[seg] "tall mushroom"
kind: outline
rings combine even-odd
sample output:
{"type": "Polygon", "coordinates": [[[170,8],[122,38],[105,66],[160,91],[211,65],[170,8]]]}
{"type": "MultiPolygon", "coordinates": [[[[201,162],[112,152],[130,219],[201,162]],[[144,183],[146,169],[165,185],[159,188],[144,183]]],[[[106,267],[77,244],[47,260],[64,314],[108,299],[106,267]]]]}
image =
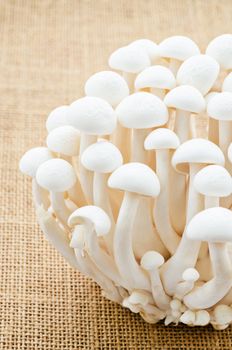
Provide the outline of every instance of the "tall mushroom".
{"type": "MultiPolygon", "coordinates": [[[[188,223],[194,215],[195,215],[202,209],[202,205],[200,196],[196,191],[193,185],[193,181],[196,174],[204,165],[213,164],[224,165],[224,155],[218,146],[207,140],[198,138],[189,140],[180,145],[175,152],[172,159],[172,165],[176,170],[185,174],[189,174],[189,186],[187,206],[187,213],[186,222],[188,223]]],[[[161,268],[161,277],[167,294],[174,295],[177,284],[181,279],[182,274],[185,269],[195,266],[198,256],[201,244],[198,240],[194,242],[188,239],[184,231],[179,245],[175,253],[161,268]]]]}
{"type": "Polygon", "coordinates": [[[143,196],[157,197],[160,191],[160,186],[158,178],[153,170],[146,165],[141,163],[129,163],[123,165],[114,171],[109,178],[108,183],[109,187],[125,191],[124,197],[117,220],[114,239],[114,255],[117,267],[124,281],[127,281],[129,289],[144,289],[150,291],[150,285],[149,280],[145,272],[141,268],[135,258],[133,250],[133,240],[132,242],[135,218],[139,214],[138,210],[140,201],[143,196]]]}
{"type": "MultiPolygon", "coordinates": [[[[81,133],[79,158],[80,158],[86,148],[91,144],[96,142],[98,136],[107,135],[111,134],[116,127],[116,117],[113,109],[109,103],[102,99],[97,97],[91,97],[87,96],[77,100],[70,105],[68,115],[68,119],[71,125],[78,129],[81,133]]],[[[83,167],[79,159],[78,168],[79,173],[80,177],[80,181],[86,198],[88,203],[91,203],[93,195],[92,190],[92,173],[83,167]]]]}
{"type": "Polygon", "coordinates": [[[223,298],[232,286],[232,265],[227,246],[227,242],[232,242],[232,212],[226,208],[218,207],[213,207],[203,211],[194,216],[189,223],[186,229],[186,234],[189,239],[195,241],[207,241],[209,245],[210,255],[214,271],[214,276],[211,280],[196,288],[184,297],[184,303],[189,307],[193,309],[205,309],[213,306],[223,298]]]}
{"type": "MultiPolygon", "coordinates": [[[[155,150],[156,162],[156,172],[160,182],[161,190],[159,195],[156,200],[154,207],[153,214],[155,225],[160,236],[164,244],[172,255],[176,250],[180,240],[180,238],[173,228],[171,223],[170,216],[170,187],[175,186],[175,184],[171,183],[170,172],[170,161],[171,151],[176,149],[180,145],[179,140],[177,136],[174,132],[169,129],[162,128],[158,128],[150,133],[145,140],[144,146],[146,150],[155,150]]],[[[185,216],[185,213],[182,213],[183,217],[185,216]]]]}

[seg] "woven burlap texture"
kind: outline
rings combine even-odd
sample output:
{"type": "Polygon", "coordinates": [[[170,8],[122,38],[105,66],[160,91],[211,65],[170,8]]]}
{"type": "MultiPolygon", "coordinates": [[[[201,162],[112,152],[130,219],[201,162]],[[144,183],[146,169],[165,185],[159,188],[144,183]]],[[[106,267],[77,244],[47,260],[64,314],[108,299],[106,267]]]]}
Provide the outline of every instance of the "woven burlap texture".
{"type": "Polygon", "coordinates": [[[67,104],[83,95],[83,84],[90,74],[107,68],[107,58],[113,50],[137,38],[146,37],[158,42],[168,36],[176,34],[188,35],[199,43],[202,49],[212,37],[232,30],[232,0],[224,0],[113,0],[109,1],[97,0],[39,0],[0,0],[0,181],[0,262],[1,266],[0,295],[0,349],[9,350],[21,349],[26,350],[121,349],[160,349],[164,350],[175,349],[199,350],[204,349],[232,349],[231,328],[222,332],[214,331],[211,327],[195,328],[155,325],[146,324],[140,317],[102,298],[98,287],[94,283],[70,268],[45,239],[37,225],[31,198],[31,181],[18,172],[18,162],[24,151],[31,147],[44,144],[45,136],[45,120],[50,110],[59,105],[67,104]]]}

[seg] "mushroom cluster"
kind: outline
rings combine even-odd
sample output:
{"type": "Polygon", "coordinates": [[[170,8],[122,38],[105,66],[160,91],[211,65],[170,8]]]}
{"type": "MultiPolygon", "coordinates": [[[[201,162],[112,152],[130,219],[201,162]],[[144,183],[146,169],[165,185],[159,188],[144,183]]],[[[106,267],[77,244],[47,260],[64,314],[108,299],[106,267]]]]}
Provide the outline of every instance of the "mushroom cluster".
{"type": "Polygon", "coordinates": [[[113,52],[108,60],[111,70],[95,73],[85,83],[85,95],[69,105],[56,108],[49,115],[46,123],[47,133],[46,146],[34,148],[25,153],[20,161],[20,170],[31,177],[33,197],[39,224],[46,237],[73,267],[94,280],[102,289],[104,296],[141,315],[147,322],[154,323],[164,319],[165,325],[182,322],[190,326],[203,326],[211,323],[215,329],[225,329],[232,321],[232,108],[232,34],[224,34],[211,41],[203,54],[194,41],[184,36],[170,37],[157,44],[147,39],[137,40],[113,52]],[[197,127],[199,120],[204,120],[205,134],[197,127]]]}

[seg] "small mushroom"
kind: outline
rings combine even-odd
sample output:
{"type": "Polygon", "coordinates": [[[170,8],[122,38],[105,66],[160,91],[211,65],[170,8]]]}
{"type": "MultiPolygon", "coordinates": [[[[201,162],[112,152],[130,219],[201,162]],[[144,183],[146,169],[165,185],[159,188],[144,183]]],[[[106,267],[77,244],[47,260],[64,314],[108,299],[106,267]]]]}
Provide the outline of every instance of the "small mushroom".
{"type": "Polygon", "coordinates": [[[222,304],[218,305],[217,305],[213,311],[213,323],[220,326],[229,325],[232,321],[232,309],[230,306],[222,304]]]}
{"type": "Polygon", "coordinates": [[[135,47],[141,50],[143,50],[147,53],[149,57],[151,62],[154,64],[159,58],[159,47],[156,43],[151,40],[147,39],[138,39],[129,44],[129,47],[135,47]]]}
{"type": "Polygon", "coordinates": [[[222,69],[227,70],[232,69],[232,34],[223,34],[213,39],[208,45],[206,50],[206,54],[214,58],[220,65],[222,69]]]}
{"type": "Polygon", "coordinates": [[[184,296],[190,292],[194,287],[195,282],[199,279],[200,276],[198,272],[195,268],[188,268],[183,272],[182,277],[183,281],[178,283],[178,285],[177,285],[174,297],[178,299],[182,300],[184,296]]]}
{"type": "Polygon", "coordinates": [[[46,121],[46,128],[48,132],[50,132],[56,128],[62,126],[70,124],[68,122],[67,115],[69,106],[63,105],[65,106],[60,106],[51,111],[46,121]]]}
{"type": "Polygon", "coordinates": [[[232,265],[227,246],[227,242],[232,242],[232,212],[226,208],[218,207],[214,207],[212,208],[206,209],[195,215],[189,223],[186,229],[186,235],[190,240],[197,241],[207,241],[209,245],[210,255],[214,273],[214,277],[210,280],[199,287],[197,287],[191,292],[184,297],[184,302],[188,307],[196,309],[205,309],[211,307],[221,300],[228,292],[232,286],[232,265]]]}

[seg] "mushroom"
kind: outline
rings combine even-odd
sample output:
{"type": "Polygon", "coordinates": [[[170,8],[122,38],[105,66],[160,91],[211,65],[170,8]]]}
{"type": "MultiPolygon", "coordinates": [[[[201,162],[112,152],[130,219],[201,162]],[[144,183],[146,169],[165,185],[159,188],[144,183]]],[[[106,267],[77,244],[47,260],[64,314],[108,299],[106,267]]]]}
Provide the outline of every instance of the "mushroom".
{"type": "Polygon", "coordinates": [[[169,308],[170,300],[171,300],[169,296],[167,296],[163,288],[159,273],[159,267],[164,264],[164,259],[162,255],[155,251],[147,251],[143,256],[141,260],[141,264],[142,268],[148,272],[150,278],[151,284],[152,293],[155,303],[159,308],[163,310],[167,310],[169,308]]]}
{"type": "Polygon", "coordinates": [[[32,186],[33,198],[35,206],[43,205],[44,209],[46,209],[50,206],[50,202],[49,200],[47,191],[42,188],[38,183],[36,180],[36,172],[39,166],[46,161],[53,158],[52,154],[47,147],[37,147],[31,149],[24,154],[20,160],[19,164],[19,168],[22,173],[29,176],[33,179],[32,182],[32,186]]]}
{"type": "MultiPolygon", "coordinates": [[[[204,139],[196,138],[187,141],[180,145],[175,152],[172,159],[172,165],[176,170],[185,174],[189,174],[189,185],[187,207],[187,213],[186,222],[188,223],[192,218],[196,214],[202,209],[203,205],[202,205],[200,196],[195,189],[193,185],[193,181],[196,174],[204,165],[213,164],[224,165],[224,155],[218,146],[209,141],[204,139]]],[[[192,241],[188,239],[184,231],[179,245],[175,253],[161,268],[161,277],[167,294],[174,295],[177,284],[181,279],[182,274],[185,269],[195,266],[201,245],[200,241],[192,241]]]]}
{"type": "Polygon", "coordinates": [[[184,296],[190,292],[194,287],[195,282],[199,279],[200,276],[198,272],[195,268],[188,268],[183,272],[182,276],[182,280],[184,281],[178,283],[176,289],[174,297],[178,299],[182,300],[184,296]]]}
{"type": "Polygon", "coordinates": [[[228,92],[232,92],[232,72],[228,74],[224,80],[222,87],[222,91],[225,92],[225,91],[228,92]]]}
{"type": "Polygon", "coordinates": [[[68,125],[67,115],[69,106],[63,105],[65,106],[60,106],[51,111],[47,119],[46,124],[46,128],[48,132],[50,132],[56,128],[61,126],[68,125]]]}
{"type": "Polygon", "coordinates": [[[148,133],[148,129],[159,126],[164,125],[168,120],[168,111],[165,105],[162,100],[150,93],[144,92],[137,92],[127,97],[117,106],[116,110],[116,114],[120,123],[127,128],[133,128],[132,146],[131,155],[131,161],[141,162],[146,163],[147,158],[147,154],[144,148],[144,140],[148,133]]]}
{"type": "Polygon", "coordinates": [[[133,91],[135,75],[147,67],[151,65],[150,59],[146,51],[141,49],[140,47],[129,45],[130,46],[125,46],[118,49],[111,54],[108,62],[110,67],[117,70],[122,71],[123,76],[127,82],[129,87],[130,91],[133,91]]]}
{"type": "Polygon", "coordinates": [[[171,37],[164,39],[159,45],[160,56],[169,59],[169,67],[172,71],[175,76],[177,74],[176,73],[181,63],[190,57],[196,55],[200,53],[200,51],[198,47],[193,40],[185,36],[171,36],[171,37]]]}
{"type": "MultiPolygon", "coordinates": [[[[112,133],[116,127],[116,117],[113,109],[110,104],[101,98],[95,97],[86,96],[86,97],[81,98],[71,104],[69,108],[68,119],[71,125],[80,130],[81,133],[79,157],[80,159],[85,149],[91,144],[96,142],[98,135],[108,135],[112,133]]],[[[85,169],[82,165],[79,158],[78,168],[80,178],[80,182],[84,193],[88,203],[91,203],[93,195],[92,192],[92,173],[85,169]]]]}
{"type": "Polygon", "coordinates": [[[113,248],[113,240],[114,222],[114,218],[109,197],[107,183],[108,178],[108,174],[112,172],[117,168],[122,165],[123,161],[122,156],[120,152],[117,147],[113,144],[107,141],[99,141],[93,144],[86,148],[82,155],[81,160],[82,163],[85,168],[93,172],[94,172],[93,187],[93,199],[94,205],[100,207],[109,215],[111,222],[112,226],[110,232],[103,238],[106,242],[109,252],[112,252],[113,248]]]}
{"type": "Polygon", "coordinates": [[[156,172],[160,182],[161,190],[159,195],[156,200],[154,207],[153,214],[155,225],[162,241],[167,249],[172,254],[174,253],[179,243],[180,238],[173,228],[171,223],[170,216],[170,187],[176,184],[171,184],[170,173],[170,160],[171,150],[175,150],[179,145],[179,140],[176,134],[171,130],[163,128],[158,128],[150,133],[145,140],[144,146],[146,150],[155,150],[156,158],[156,172]]]}
{"type": "Polygon", "coordinates": [[[222,299],[228,292],[232,286],[232,266],[230,256],[227,247],[227,242],[232,242],[232,212],[226,208],[218,207],[212,207],[202,211],[193,217],[186,228],[186,235],[189,240],[198,241],[207,241],[209,245],[210,255],[214,273],[214,277],[210,280],[199,287],[197,287],[191,292],[184,297],[184,303],[189,307],[195,309],[203,309],[210,308],[222,299]]]}
{"type": "Polygon", "coordinates": [[[224,329],[228,326],[229,326],[232,321],[232,309],[230,306],[222,304],[218,305],[217,305],[213,311],[213,320],[212,324],[215,329],[224,329]]]}
{"type": "Polygon", "coordinates": [[[185,142],[189,139],[190,131],[190,119],[191,113],[201,113],[205,108],[205,101],[202,95],[195,87],[188,85],[183,85],[175,88],[168,92],[164,99],[164,103],[170,108],[176,109],[175,124],[174,130],[177,134],[179,138],[181,143],[185,142]]]}
{"type": "MultiPolygon", "coordinates": [[[[208,135],[208,139],[218,145],[219,143],[219,135],[218,124],[218,120],[211,118],[208,117],[208,128],[207,133],[208,135]]],[[[209,92],[205,97],[206,107],[206,109],[208,104],[210,100],[210,99],[218,94],[218,92],[212,91],[213,92],[209,92]]]]}
{"type": "Polygon", "coordinates": [[[129,163],[123,165],[114,171],[109,177],[108,182],[109,187],[125,191],[125,194],[122,202],[117,221],[114,238],[114,255],[117,267],[124,281],[127,281],[128,289],[144,289],[150,291],[150,283],[148,278],[137,262],[134,255],[132,239],[135,219],[138,214],[138,210],[141,199],[141,196],[157,197],[160,191],[160,186],[158,178],[153,170],[146,165],[141,163],[129,163]]]}
{"type": "Polygon", "coordinates": [[[166,67],[159,65],[155,65],[157,66],[152,66],[145,69],[137,75],[136,79],[135,80],[135,89],[140,90],[138,89],[150,88],[151,92],[162,99],[164,98],[166,91],[166,90],[170,90],[174,88],[176,85],[176,81],[174,76],[172,72],[166,67]]]}
{"type": "Polygon", "coordinates": [[[220,64],[221,68],[225,70],[229,70],[232,69],[232,34],[223,34],[213,39],[208,45],[206,50],[206,54],[212,57],[220,64]]]}
{"type": "Polygon", "coordinates": [[[66,229],[67,227],[67,221],[70,214],[70,211],[65,204],[64,193],[70,189],[75,185],[76,181],[76,176],[73,167],[66,161],[62,159],[50,159],[40,165],[37,170],[36,175],[36,180],[41,187],[49,191],[50,191],[50,198],[52,207],[57,217],[61,222],[66,229]]]}
{"type": "Polygon", "coordinates": [[[85,249],[92,260],[100,271],[108,278],[113,281],[115,285],[121,286],[125,287],[127,281],[123,281],[118,272],[114,261],[112,257],[108,255],[100,245],[98,238],[106,235],[110,230],[111,226],[111,222],[108,216],[104,211],[104,210],[96,206],[90,205],[79,208],[72,213],[68,220],[69,227],[73,227],[80,224],[85,226],[85,237],[86,245],[85,249]]]}
{"type": "Polygon", "coordinates": [[[127,46],[131,47],[135,47],[141,50],[143,50],[147,53],[149,57],[151,62],[154,64],[159,58],[159,47],[156,43],[151,40],[147,39],[139,39],[134,41],[127,46]]]}

